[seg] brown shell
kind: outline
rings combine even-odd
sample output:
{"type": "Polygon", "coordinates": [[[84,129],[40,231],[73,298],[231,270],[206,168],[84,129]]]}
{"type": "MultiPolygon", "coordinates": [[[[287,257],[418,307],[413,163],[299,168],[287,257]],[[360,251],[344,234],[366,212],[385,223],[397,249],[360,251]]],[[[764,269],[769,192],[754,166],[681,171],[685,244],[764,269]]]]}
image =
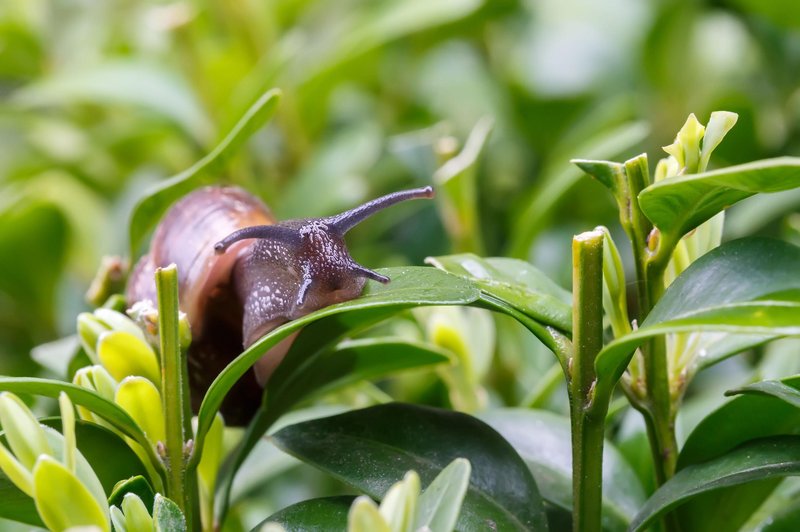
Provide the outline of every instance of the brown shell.
{"type": "MultiPolygon", "coordinates": [[[[184,197],[170,208],[155,231],[150,252],[139,261],[129,279],[126,296],[129,304],[146,299],[156,302],[154,278],[155,269],[173,263],[177,265],[179,278],[180,309],[186,313],[192,328],[193,342],[188,354],[189,374],[193,408],[196,410],[209,385],[225,365],[242,350],[242,305],[233,289],[231,275],[238,260],[247,253],[254,241],[248,240],[235,243],[225,254],[217,255],[214,251],[214,244],[234,231],[248,226],[273,224],[275,219],[265,204],[251,194],[237,187],[206,187],[197,190],[184,197]]],[[[260,401],[262,391],[252,374],[247,374],[228,396],[222,410],[228,425],[246,422],[260,401]]]]}

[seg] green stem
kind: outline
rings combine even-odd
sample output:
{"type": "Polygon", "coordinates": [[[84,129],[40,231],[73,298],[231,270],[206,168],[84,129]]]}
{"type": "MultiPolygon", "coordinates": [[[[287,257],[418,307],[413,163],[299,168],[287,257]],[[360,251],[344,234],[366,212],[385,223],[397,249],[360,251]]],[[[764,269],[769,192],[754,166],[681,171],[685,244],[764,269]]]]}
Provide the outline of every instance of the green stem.
{"type": "Polygon", "coordinates": [[[577,236],[573,240],[573,344],[574,354],[570,361],[569,374],[570,413],[572,429],[573,483],[573,527],[575,531],[588,532],[601,531],[602,476],[602,458],[604,439],[605,418],[611,396],[596,394],[595,358],[602,348],[603,308],[602,303],[603,233],[599,231],[590,231],[577,236]]]}
{"type": "Polygon", "coordinates": [[[164,268],[157,269],[155,275],[158,298],[161,369],[161,391],[166,427],[165,458],[167,471],[166,496],[175,502],[180,508],[187,520],[187,530],[192,530],[191,492],[187,487],[185,461],[186,436],[184,431],[186,424],[185,415],[186,399],[185,395],[186,364],[180,348],[179,333],[179,314],[177,269],[174,264],[164,268]]]}

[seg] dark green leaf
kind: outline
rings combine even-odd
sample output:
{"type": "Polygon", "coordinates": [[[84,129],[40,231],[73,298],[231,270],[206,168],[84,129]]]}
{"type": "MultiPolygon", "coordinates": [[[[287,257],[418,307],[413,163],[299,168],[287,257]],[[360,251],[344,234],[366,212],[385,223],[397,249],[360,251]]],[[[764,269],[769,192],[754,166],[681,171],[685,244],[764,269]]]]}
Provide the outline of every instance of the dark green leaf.
{"type": "MultiPolygon", "coordinates": [[[[569,511],[572,511],[572,478],[571,433],[569,419],[547,411],[520,409],[499,409],[482,413],[479,417],[500,433],[517,451],[529,467],[545,501],[569,511]]],[[[644,490],[634,472],[622,456],[610,443],[606,441],[603,456],[603,529],[612,531],[625,530],[646,499],[644,490]]]]}
{"type": "MultiPolygon", "coordinates": [[[[678,469],[709,460],[727,452],[746,441],[771,436],[800,434],[800,410],[774,395],[746,394],[734,398],[704,418],[695,428],[687,439],[681,450],[678,461],[678,469]]],[[[782,385],[795,390],[800,390],[800,375],[780,381],[782,385]]]]}
{"type": "Polygon", "coordinates": [[[378,499],[409,470],[417,471],[423,485],[427,485],[454,459],[460,457],[468,459],[474,468],[457,526],[457,530],[478,530],[488,527],[500,530],[547,530],[547,525],[543,505],[534,481],[523,461],[508,442],[481,421],[461,413],[411,405],[393,403],[289,426],[271,436],[279,447],[378,499]]]}
{"type": "Polygon", "coordinates": [[[757,193],[768,192],[776,192],[800,187],[800,158],[782,157],[773,159],[763,160],[703,173],[665,179],[643,190],[639,197],[640,207],[647,217],[664,233],[677,239],[721,211],[739,201],[757,193]]]}
{"type": "Polygon", "coordinates": [[[213,183],[218,180],[218,174],[231,157],[249,137],[264,125],[273,115],[281,94],[279,90],[273,89],[262,95],[250,108],[226,137],[209,153],[191,167],[157,186],[138,202],[132,213],[129,230],[130,246],[130,256],[135,257],[139,247],[146,234],[154,227],[160,217],[175,200],[201,185],[213,183]]]}
{"type": "Polygon", "coordinates": [[[696,495],[717,489],[777,477],[800,474],[800,437],[786,436],[750,442],[728,453],[710,461],[690,466],[682,470],[655,492],[642,509],[631,524],[630,531],[643,530],[657,518],[696,495]]]}
{"type": "Polygon", "coordinates": [[[800,393],[797,389],[779,381],[761,381],[726,392],[726,395],[749,394],[753,394],[771,396],[775,397],[797,408],[800,408],[800,393]]]}
{"type": "Polygon", "coordinates": [[[1,470],[0,473],[0,518],[19,522],[34,526],[45,527],[39,516],[32,498],[27,495],[14,485],[1,470]]]}
{"type": "Polygon", "coordinates": [[[252,530],[257,531],[266,523],[273,522],[282,525],[287,532],[323,531],[328,530],[346,530],[349,509],[354,499],[352,496],[336,496],[306,500],[287,507],[270,516],[252,530]]]}
{"type": "Polygon", "coordinates": [[[310,357],[305,357],[304,363],[291,374],[281,372],[280,379],[271,379],[267,386],[268,408],[279,415],[301,400],[306,401],[362,380],[367,380],[390,374],[397,371],[444,363],[449,361],[448,355],[431,345],[409,341],[378,338],[351,341],[345,342],[330,350],[324,350],[310,357]]]}
{"type": "Polygon", "coordinates": [[[124,497],[128,493],[133,493],[141,499],[148,511],[152,513],[155,494],[151,486],[143,476],[138,475],[119,482],[115,485],[108,499],[109,506],[113,505],[120,508],[124,497]]]}
{"type": "MultiPolygon", "coordinates": [[[[415,267],[385,269],[380,271],[391,278],[392,282],[386,285],[371,281],[367,283],[364,293],[360,298],[327,307],[281,326],[268,333],[230,363],[217,377],[208,390],[199,410],[195,449],[202,449],[203,440],[225,396],[242,375],[272,347],[294,332],[324,318],[325,322],[315,325],[315,334],[302,335],[296,342],[307,342],[302,349],[314,345],[317,349],[364,322],[372,323],[402,310],[417,306],[430,305],[468,304],[477,300],[479,292],[472,284],[463,279],[432,268],[415,267]]],[[[290,364],[282,364],[277,371],[283,372],[291,371],[290,364]]],[[[273,379],[278,380],[278,372],[273,379]]]]}
{"type": "Polygon", "coordinates": [[[553,326],[563,331],[570,331],[572,327],[571,306],[571,294],[557,285],[531,264],[523,260],[504,258],[481,258],[471,253],[427,258],[427,262],[445,271],[470,279],[484,292],[502,300],[533,319],[547,325],[553,326]]]}
{"type": "Polygon", "coordinates": [[[704,331],[720,331],[741,334],[769,335],[773,336],[800,334],[800,277],[795,272],[800,259],[800,248],[781,241],[762,238],[749,238],[726,243],[698,259],[676,279],[637,330],[608,344],[597,357],[596,364],[600,386],[613,386],[624,371],[635,348],[650,337],[673,332],[704,331]]]}

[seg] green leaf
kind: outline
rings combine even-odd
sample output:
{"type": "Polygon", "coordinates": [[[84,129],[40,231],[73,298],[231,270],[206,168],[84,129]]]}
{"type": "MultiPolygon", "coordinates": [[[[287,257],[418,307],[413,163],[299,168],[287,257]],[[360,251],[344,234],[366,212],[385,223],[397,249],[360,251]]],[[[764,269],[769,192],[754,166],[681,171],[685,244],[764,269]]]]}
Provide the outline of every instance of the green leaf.
{"type": "MultiPolygon", "coordinates": [[[[735,397],[705,417],[694,429],[682,447],[677,464],[678,470],[716,457],[727,452],[746,441],[778,435],[800,435],[800,409],[773,395],[749,393],[735,397]]],[[[800,391],[800,375],[780,380],[781,386],[800,391]]]]}
{"type": "Polygon", "coordinates": [[[469,461],[459,457],[443,469],[419,497],[417,517],[413,530],[429,530],[433,532],[449,532],[454,530],[469,483],[471,472],[471,466],[469,461]]]}
{"type": "Polygon", "coordinates": [[[154,502],[153,515],[153,520],[156,532],[186,532],[186,522],[185,517],[176,503],[160,494],[156,494],[154,502]]]}
{"type": "Polygon", "coordinates": [[[331,349],[324,349],[309,356],[306,350],[293,350],[282,363],[272,379],[267,383],[266,392],[268,398],[267,407],[276,417],[301,401],[307,401],[363,380],[368,380],[406,369],[418,368],[448,362],[449,358],[447,354],[428,344],[399,339],[372,338],[344,342],[331,349]]]}
{"type": "Polygon", "coordinates": [[[135,493],[128,493],[124,495],[121,508],[124,514],[127,527],[130,531],[145,532],[151,532],[153,529],[153,520],[143,501],[135,493]]]}
{"type": "MultiPolygon", "coordinates": [[[[798,393],[796,388],[800,386],[800,377],[792,377],[780,382],[769,381],[767,389],[776,393],[749,393],[737,397],[710,414],[691,433],[680,454],[678,464],[679,469],[714,458],[745,442],[759,438],[780,435],[794,435],[800,433],[800,410],[780,397],[798,393]]],[[[767,479],[759,482],[726,488],[717,492],[702,495],[691,500],[678,510],[685,532],[721,529],[739,529],[757,507],[761,505],[779,483],[779,479],[767,479]]]]}
{"type": "Polygon", "coordinates": [[[124,410],[114,403],[104,399],[94,392],[69,383],[47,379],[11,377],[0,377],[0,391],[9,391],[15,393],[22,393],[57,398],[60,392],[65,392],[73,403],[85,407],[100,416],[122,432],[141,444],[146,444],[147,440],[141,430],[136,423],[124,410]]]}
{"type": "Polygon", "coordinates": [[[800,408],[800,390],[778,381],[761,381],[728,391],[725,395],[750,394],[773,396],[797,408],[800,408]]]}
{"type": "Polygon", "coordinates": [[[23,402],[15,394],[3,391],[0,395],[0,424],[7,440],[10,448],[23,467],[30,471],[41,455],[53,455],[54,451],[50,446],[38,421],[23,402]]]}
{"type": "Polygon", "coordinates": [[[271,522],[277,523],[283,526],[287,532],[305,532],[311,530],[346,530],[348,513],[354,500],[353,496],[336,496],[306,500],[287,507],[270,516],[252,530],[257,531],[261,526],[271,522]]]}
{"type": "MultiPolygon", "coordinates": [[[[99,480],[105,493],[111,493],[120,479],[136,476],[140,477],[147,474],[145,468],[140,459],[125,441],[117,434],[103,427],[87,421],[76,420],[75,430],[78,449],[99,480]]],[[[42,418],[39,422],[57,431],[62,431],[61,418],[42,418]]]]}
{"type": "Polygon", "coordinates": [[[6,475],[0,472],[0,518],[6,519],[34,526],[44,527],[44,524],[39,516],[32,498],[27,494],[23,493],[14,483],[10,481],[6,475]]]}
{"type": "Polygon", "coordinates": [[[612,387],[624,371],[635,348],[650,337],[673,332],[710,331],[774,336],[800,334],[800,278],[795,271],[800,259],[800,248],[781,241],[762,238],[749,238],[726,243],[698,259],[675,280],[637,330],[606,345],[596,359],[599,386],[612,387]]]}
{"type": "Polygon", "coordinates": [[[567,332],[572,329],[571,304],[571,294],[556,284],[543,273],[526,261],[507,258],[482,258],[472,254],[457,254],[427,258],[426,262],[440,269],[469,279],[484,292],[504,301],[529,317],[546,325],[550,325],[567,332]]]}
{"type": "MultiPolygon", "coordinates": [[[[202,452],[203,440],[225,396],[242,375],[273,346],[296,331],[317,321],[325,319],[315,327],[314,334],[302,334],[295,342],[293,349],[307,349],[311,353],[360,324],[376,322],[402,310],[417,306],[428,305],[470,304],[478,299],[478,290],[470,283],[463,279],[431,268],[417,267],[406,267],[378,270],[393,279],[387,286],[369,280],[362,296],[357,299],[327,307],[281,326],[268,333],[230,363],[217,377],[209,388],[199,409],[195,446],[195,456],[202,452]]],[[[281,364],[273,377],[273,381],[279,380],[279,372],[289,371],[287,364],[281,364]]]]}
{"type": "Polygon", "coordinates": [[[645,215],[671,240],[676,240],[716,214],[737,202],[758,193],[781,191],[800,187],[800,158],[782,157],[748,163],[708,172],[665,179],[643,190],[639,196],[639,204],[645,215]]]}
{"type": "Polygon", "coordinates": [[[473,464],[473,473],[458,523],[458,529],[481,529],[490,520],[498,530],[545,530],[547,526],[544,510],[536,485],[524,463],[510,445],[481,421],[461,413],[411,405],[392,403],[289,426],[274,434],[272,438],[279,447],[375,498],[381,498],[395,481],[401,479],[409,469],[416,471],[424,484],[428,484],[455,458],[464,457],[473,464]]]}
{"type": "Polygon", "coordinates": [[[158,442],[166,442],[166,433],[165,418],[160,394],[152,382],[142,377],[127,377],[118,386],[115,398],[115,402],[127,412],[136,422],[150,441],[150,445],[154,445],[158,442]]]}
{"type": "Polygon", "coordinates": [[[481,252],[483,248],[481,235],[477,196],[477,166],[493,127],[493,120],[489,117],[483,117],[473,128],[462,151],[447,161],[435,172],[433,179],[438,191],[437,203],[441,209],[441,216],[455,250],[481,252]]]}
{"type": "Polygon", "coordinates": [[[348,523],[347,532],[397,532],[394,527],[390,527],[385,517],[377,506],[369,497],[361,496],[354,501],[348,516],[348,523]]]}
{"type": "Polygon", "coordinates": [[[96,526],[105,531],[110,531],[110,526],[107,506],[103,507],[94,497],[88,489],[80,482],[76,476],[53,458],[46,455],[41,455],[33,469],[34,477],[34,498],[38,512],[46,525],[52,530],[65,530],[72,527],[85,526],[96,526]]]}
{"type": "Polygon", "coordinates": [[[797,475],[800,471],[800,438],[787,436],[750,442],[724,455],[710,461],[690,466],[680,471],[652,495],[631,524],[630,528],[632,532],[644,529],[662,515],[696,495],[717,489],[770,478],[797,475]]]}
{"type": "Polygon", "coordinates": [[[281,94],[278,89],[273,89],[263,94],[248,110],[228,135],[209,153],[191,167],[155,187],[149,194],[140,200],[134,208],[129,225],[130,257],[135,257],[144,237],[155,225],[160,217],[175,200],[201,185],[213,183],[218,180],[218,174],[236,151],[241,147],[248,138],[265,124],[273,115],[281,94]]]}
{"type": "MultiPolygon", "coordinates": [[[[482,413],[479,417],[500,433],[518,452],[532,472],[544,500],[568,511],[572,511],[572,466],[570,422],[568,418],[542,410],[514,409],[498,409],[482,413]]],[[[614,446],[607,441],[604,446],[603,459],[602,521],[604,529],[610,531],[625,530],[646,499],[644,490],[630,465],[614,446]]]]}
{"type": "Polygon", "coordinates": [[[117,482],[114,486],[108,499],[109,505],[121,506],[123,498],[127,493],[132,493],[138,496],[149,510],[153,507],[155,494],[152,488],[143,475],[137,475],[124,480],[117,482]]]}
{"type": "Polygon", "coordinates": [[[120,381],[130,376],[142,376],[159,387],[161,380],[161,374],[156,353],[145,340],[124,331],[112,331],[101,334],[97,346],[97,354],[100,361],[114,379],[120,381]]]}

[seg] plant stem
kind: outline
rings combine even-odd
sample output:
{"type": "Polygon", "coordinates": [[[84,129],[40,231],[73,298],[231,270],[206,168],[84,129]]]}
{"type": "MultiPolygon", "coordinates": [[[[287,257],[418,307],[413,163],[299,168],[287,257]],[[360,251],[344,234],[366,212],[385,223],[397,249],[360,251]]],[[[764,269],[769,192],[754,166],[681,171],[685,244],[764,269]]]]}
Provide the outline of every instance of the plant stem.
{"type": "Polygon", "coordinates": [[[610,396],[596,394],[595,358],[602,348],[603,288],[603,232],[595,230],[576,236],[573,240],[573,341],[574,356],[570,359],[569,378],[570,412],[572,431],[573,481],[573,527],[575,531],[588,532],[601,531],[602,476],[602,460],[605,420],[610,396]]]}
{"type": "Polygon", "coordinates": [[[157,269],[155,275],[158,298],[161,369],[161,391],[166,427],[165,458],[167,470],[166,496],[178,505],[186,518],[187,530],[192,530],[191,490],[187,489],[184,448],[186,443],[184,430],[186,425],[185,413],[186,401],[185,393],[186,365],[180,346],[179,335],[179,314],[177,269],[174,264],[164,268],[157,269]]]}

